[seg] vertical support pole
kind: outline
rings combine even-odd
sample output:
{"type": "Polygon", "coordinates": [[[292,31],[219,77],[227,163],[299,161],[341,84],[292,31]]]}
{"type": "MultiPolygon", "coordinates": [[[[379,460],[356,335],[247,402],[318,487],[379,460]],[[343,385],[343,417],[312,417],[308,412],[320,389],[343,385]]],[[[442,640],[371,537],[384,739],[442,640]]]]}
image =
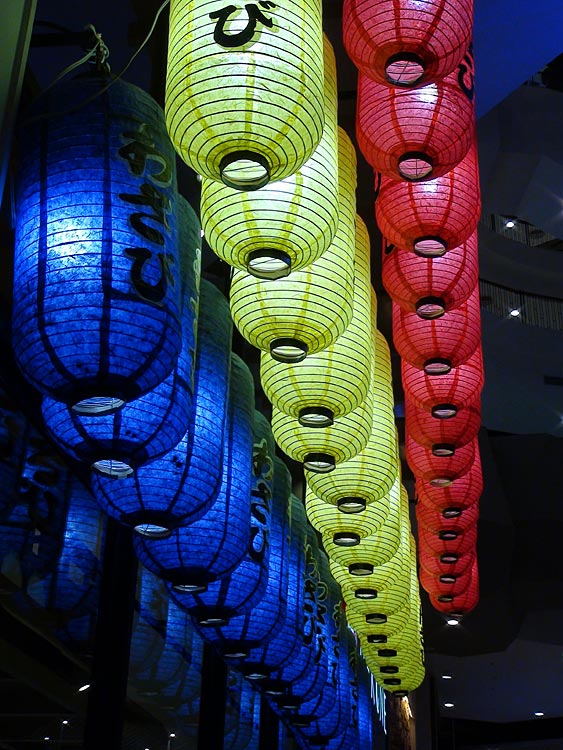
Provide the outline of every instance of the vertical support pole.
{"type": "Polygon", "coordinates": [[[259,741],[258,750],[278,750],[279,742],[279,718],[271,708],[264,694],[260,694],[260,718],[259,741]]]}
{"type": "Polygon", "coordinates": [[[102,569],[102,576],[91,679],[84,734],[84,750],[121,750],[128,676],[130,648],[135,599],[138,563],[133,546],[131,530],[112,519],[108,519],[105,540],[102,569]]]}
{"type": "Polygon", "coordinates": [[[211,645],[204,642],[201,681],[201,691],[198,734],[197,750],[223,750],[227,689],[227,667],[225,663],[217,654],[211,645]]]}

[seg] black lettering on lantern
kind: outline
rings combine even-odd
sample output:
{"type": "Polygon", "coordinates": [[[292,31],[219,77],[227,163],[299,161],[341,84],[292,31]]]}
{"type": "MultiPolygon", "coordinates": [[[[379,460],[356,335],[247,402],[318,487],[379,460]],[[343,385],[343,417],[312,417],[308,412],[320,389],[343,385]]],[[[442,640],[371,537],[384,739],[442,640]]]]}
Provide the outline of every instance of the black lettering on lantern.
{"type": "Polygon", "coordinates": [[[149,219],[160,224],[168,230],[171,230],[165,213],[170,213],[171,209],[171,204],[169,198],[160,193],[155,187],[147,183],[141,184],[141,194],[132,194],[122,193],[118,196],[123,200],[133,205],[150,207],[154,213],[142,212],[136,212],[131,214],[129,218],[130,223],[133,229],[139,233],[143,238],[160,246],[164,245],[164,235],[158,230],[146,224],[142,219],[149,219]]]}
{"type": "Polygon", "coordinates": [[[473,49],[473,42],[469,46],[468,50],[458,68],[458,82],[462,90],[466,95],[469,101],[473,101],[475,90],[475,75],[473,49]]]}
{"type": "Polygon", "coordinates": [[[256,29],[257,23],[260,23],[268,28],[273,28],[273,20],[264,14],[258,5],[267,10],[277,7],[274,3],[269,0],[261,0],[257,4],[253,3],[244,4],[248,17],[248,21],[246,27],[240,31],[232,34],[226,32],[225,27],[231,15],[239,10],[236,5],[229,5],[222,9],[213,12],[208,15],[211,20],[217,20],[214,32],[214,41],[221,46],[227,48],[233,48],[242,47],[253,39],[256,29]]]}
{"type": "Polygon", "coordinates": [[[150,134],[146,124],[142,123],[137,131],[123,131],[122,138],[128,141],[118,150],[118,154],[128,163],[131,173],[136,176],[144,176],[147,168],[147,162],[151,161],[160,166],[160,170],[147,175],[152,181],[164,186],[170,185],[172,178],[172,166],[168,159],[156,148],[154,141],[150,134]]]}
{"type": "Polygon", "coordinates": [[[172,259],[167,255],[163,253],[158,253],[156,257],[159,263],[160,269],[160,277],[155,284],[148,283],[143,277],[143,269],[146,263],[154,257],[152,252],[146,248],[142,247],[125,248],[125,255],[133,260],[131,271],[131,280],[135,290],[141,298],[153,304],[158,305],[162,303],[167,293],[168,284],[174,286],[174,280],[172,268],[172,259]]]}
{"type": "Polygon", "coordinates": [[[269,535],[270,503],[270,498],[271,494],[268,485],[261,480],[252,491],[253,498],[260,498],[260,501],[254,500],[251,504],[251,534],[249,552],[250,557],[258,563],[262,562],[268,549],[269,535]]]}

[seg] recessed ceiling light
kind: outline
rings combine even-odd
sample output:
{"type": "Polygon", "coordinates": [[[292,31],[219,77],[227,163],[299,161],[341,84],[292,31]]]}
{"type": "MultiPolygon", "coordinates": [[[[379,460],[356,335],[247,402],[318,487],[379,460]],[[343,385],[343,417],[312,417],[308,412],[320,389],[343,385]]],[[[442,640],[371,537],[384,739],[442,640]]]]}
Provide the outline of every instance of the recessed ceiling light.
{"type": "Polygon", "coordinates": [[[175,733],[170,733],[169,736],[170,738],[174,738],[176,737],[175,733]]]}
{"type": "Polygon", "coordinates": [[[452,675],[446,674],[445,674],[441,676],[442,678],[447,680],[452,679],[452,675]]]}
{"type": "Polygon", "coordinates": [[[520,310],[516,308],[510,310],[509,315],[512,317],[519,317],[520,315],[520,310]]]}
{"type": "Polygon", "coordinates": [[[505,222],[505,227],[508,228],[512,228],[514,227],[516,222],[514,220],[510,219],[505,222]]]}
{"type": "Polygon", "coordinates": [[[90,688],[90,684],[86,684],[82,686],[78,689],[78,692],[83,692],[89,689],[90,688]]]}
{"type": "Polygon", "coordinates": [[[458,625],[460,624],[460,620],[456,618],[448,618],[446,621],[447,625],[453,626],[458,625]]]}
{"type": "Polygon", "coordinates": [[[45,738],[44,736],[44,741],[50,741],[50,737],[46,736],[45,738]]]}
{"type": "Polygon", "coordinates": [[[544,712],[539,711],[535,711],[537,712],[534,712],[534,715],[538,717],[544,716],[544,712]]]}
{"type": "Polygon", "coordinates": [[[453,708],[454,706],[454,704],[450,702],[446,702],[448,703],[444,703],[444,707],[449,708],[453,708]]]}
{"type": "Polygon", "coordinates": [[[63,726],[67,726],[69,724],[68,720],[63,720],[62,723],[63,726]]]}

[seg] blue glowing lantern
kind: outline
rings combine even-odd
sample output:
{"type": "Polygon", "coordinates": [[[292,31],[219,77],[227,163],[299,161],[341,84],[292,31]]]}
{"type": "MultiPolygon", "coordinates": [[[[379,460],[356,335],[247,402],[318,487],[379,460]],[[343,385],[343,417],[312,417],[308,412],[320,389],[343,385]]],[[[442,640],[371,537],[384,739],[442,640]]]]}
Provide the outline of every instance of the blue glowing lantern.
{"type": "Polygon", "coordinates": [[[206,591],[192,594],[171,591],[171,595],[178,605],[189,611],[199,625],[215,625],[226,623],[230,618],[247,613],[260,601],[265,592],[268,581],[270,546],[270,527],[275,445],[269,422],[259,411],[254,412],[254,436],[252,470],[251,513],[250,519],[251,533],[249,548],[243,560],[231,574],[209,584],[206,591]]]}
{"type": "Polygon", "coordinates": [[[159,663],[164,647],[164,637],[166,626],[168,610],[168,597],[165,585],[159,578],[150,572],[139,567],[135,609],[130,651],[130,664],[129,668],[131,681],[137,685],[150,682],[153,674],[158,668],[159,663]]]}
{"type": "Polygon", "coordinates": [[[96,498],[106,513],[115,518],[136,527],[137,531],[146,535],[164,535],[173,528],[199,519],[207,512],[217,496],[222,476],[223,449],[228,398],[232,323],[228,304],[225,298],[214,285],[201,279],[193,410],[188,430],[179,443],[165,455],[141,467],[132,475],[117,479],[94,472],[92,476],[92,487],[96,498]]]}
{"type": "Polygon", "coordinates": [[[164,538],[139,535],[135,537],[135,548],[143,565],[182,591],[196,591],[232,572],[245,556],[250,540],[250,509],[253,436],[252,429],[254,410],[254,386],[251,373],[241,359],[233,353],[231,360],[231,376],[228,417],[224,445],[221,486],[216,499],[205,515],[187,526],[177,528],[164,538]]]}
{"type": "Polygon", "coordinates": [[[223,750],[251,750],[258,747],[258,741],[260,722],[260,696],[242,676],[231,670],[228,677],[229,683],[226,711],[232,718],[230,730],[225,734],[223,750]]]}
{"type": "Polygon", "coordinates": [[[189,649],[189,662],[186,662],[180,693],[181,702],[178,708],[175,708],[171,719],[175,721],[177,732],[185,736],[192,736],[196,741],[201,690],[201,678],[203,655],[203,641],[195,630],[191,634],[191,641],[189,649]]]}
{"type": "Polygon", "coordinates": [[[9,516],[16,501],[16,487],[19,477],[19,473],[24,447],[24,440],[26,432],[26,422],[24,417],[14,409],[14,404],[2,381],[0,381],[0,521],[9,516]]]}
{"type": "MultiPolygon", "coordinates": [[[[289,500],[291,492],[291,477],[284,463],[279,458],[274,458],[274,477],[271,518],[270,541],[270,553],[267,585],[263,597],[247,614],[234,617],[224,624],[216,626],[211,624],[199,629],[205,640],[216,645],[224,657],[235,663],[245,658],[252,648],[258,648],[273,638],[280,629],[286,614],[287,604],[288,572],[290,539],[289,500]]],[[[243,671],[249,679],[261,679],[264,673],[242,666],[243,671]]]]}
{"type": "Polygon", "coordinates": [[[111,79],[99,74],[85,74],[55,87],[40,102],[48,102],[47,111],[34,111],[21,133],[20,150],[25,156],[18,165],[13,323],[13,345],[18,364],[27,379],[42,392],[72,405],[100,398],[129,401],[156,387],[171,372],[181,348],[180,295],[176,206],[177,194],[174,152],[166,133],[162,111],[147,93],[119,79],[111,79]]]}
{"type": "Polygon", "coordinates": [[[182,349],[172,372],[150,392],[126,404],[104,399],[91,399],[79,408],[70,406],[47,396],[43,399],[42,409],[45,425],[53,438],[73,459],[86,461],[103,474],[119,477],[128,476],[139,466],[170,450],[181,440],[188,427],[192,409],[196,340],[195,331],[199,298],[199,282],[201,246],[200,225],[195,212],[183,198],[179,198],[178,213],[182,275],[182,349]]]}

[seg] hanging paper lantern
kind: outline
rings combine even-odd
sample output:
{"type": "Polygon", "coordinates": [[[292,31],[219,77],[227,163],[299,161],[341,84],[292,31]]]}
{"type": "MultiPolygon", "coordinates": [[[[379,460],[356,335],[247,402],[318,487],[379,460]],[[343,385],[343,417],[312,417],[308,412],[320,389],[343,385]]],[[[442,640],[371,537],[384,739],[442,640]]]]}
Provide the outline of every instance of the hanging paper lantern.
{"type": "Polygon", "coordinates": [[[342,335],[351,321],[353,310],[356,162],[355,151],[346,133],[339,127],[338,134],[338,199],[339,217],[337,230],[332,244],[320,258],[305,269],[293,273],[288,277],[275,280],[259,280],[239,270],[233,272],[230,295],[233,319],[242,336],[257,348],[270,353],[277,359],[284,362],[297,362],[324,349],[342,335]]]}
{"type": "Polygon", "coordinates": [[[458,576],[466,571],[470,569],[476,556],[474,548],[464,553],[448,552],[444,552],[437,554],[428,550],[419,549],[419,561],[421,566],[430,574],[437,577],[444,575],[458,576]]]}
{"type": "Polygon", "coordinates": [[[416,491],[420,502],[433,506],[442,511],[450,509],[466,509],[475,504],[480,498],[483,488],[483,477],[480,456],[477,442],[474,446],[474,458],[467,471],[446,484],[434,483],[417,476],[416,491]]]}
{"type": "Polygon", "coordinates": [[[377,532],[385,519],[373,503],[359,513],[353,514],[343,513],[334,505],[325,502],[317,497],[309,487],[306,491],[306,510],[309,521],[318,532],[324,537],[331,538],[337,546],[354,546],[360,543],[361,539],[377,532]]]}
{"type": "Polygon", "coordinates": [[[239,357],[233,353],[231,361],[231,375],[229,407],[222,464],[222,479],[218,496],[204,516],[186,526],[167,531],[167,535],[149,535],[146,530],[140,529],[139,535],[135,537],[135,548],[142,564],[180,590],[191,591],[197,590],[231,572],[242,560],[249,546],[250,534],[250,504],[252,456],[252,422],[254,410],[254,386],[250,371],[239,357]]]}
{"type": "Polygon", "coordinates": [[[423,526],[419,526],[418,533],[419,549],[429,553],[440,554],[448,552],[453,552],[457,554],[464,554],[469,551],[475,549],[477,538],[477,526],[475,524],[465,529],[450,525],[436,532],[423,526]]]}
{"type": "Polygon", "coordinates": [[[18,270],[14,279],[13,342],[17,363],[28,380],[42,392],[81,409],[105,403],[108,411],[153,389],[171,372],[181,347],[180,302],[176,208],[177,195],[174,153],[165,131],[162,111],[144,91],[116,79],[109,88],[106,77],[95,74],[75,78],[52,89],[48,96],[49,111],[36,116],[21,134],[21,151],[26,154],[18,168],[17,213],[14,263],[18,270]]]}
{"type": "Polygon", "coordinates": [[[194,4],[183,0],[171,2],[166,91],[166,116],[168,129],[175,147],[184,161],[198,173],[241,190],[253,190],[291,175],[301,167],[318,145],[323,129],[323,63],[321,6],[319,0],[303,0],[285,6],[271,3],[250,5],[242,11],[233,6],[219,3],[194,4]]]}
{"type": "Polygon", "coordinates": [[[446,255],[432,258],[421,256],[401,249],[383,240],[382,281],[387,291],[394,301],[404,310],[417,313],[420,318],[436,318],[464,303],[474,290],[478,282],[477,232],[474,232],[465,243],[448,251],[446,255]]]}
{"type": "Polygon", "coordinates": [[[420,584],[430,596],[443,597],[456,597],[465,592],[470,584],[471,578],[471,570],[469,569],[462,573],[456,575],[448,573],[444,573],[439,575],[433,575],[421,567],[419,571],[420,584]]]}
{"type": "Polygon", "coordinates": [[[422,527],[437,535],[440,531],[451,530],[462,533],[477,523],[479,516],[479,503],[477,502],[470,506],[464,508],[460,507],[447,507],[441,510],[432,505],[427,503],[424,499],[419,498],[416,507],[416,516],[419,529],[422,527]]]}
{"type": "MultiPolygon", "coordinates": [[[[406,87],[418,86],[440,80],[455,69],[470,46],[473,22],[473,3],[448,0],[434,0],[421,4],[412,0],[379,0],[376,4],[371,0],[345,0],[343,11],[343,30],[345,47],[354,64],[365,74],[388,85],[406,87]]],[[[474,73],[471,59],[471,69],[463,71],[464,80],[474,73]]]]}
{"type": "Polygon", "coordinates": [[[479,599],[479,579],[477,558],[474,557],[470,571],[471,579],[469,585],[461,594],[455,595],[444,593],[431,595],[430,600],[433,607],[437,610],[451,616],[460,618],[472,610],[477,606],[479,599]]]}
{"type": "Polygon", "coordinates": [[[450,369],[466,362],[480,344],[481,327],[480,322],[479,290],[477,286],[466,302],[458,308],[449,311],[438,319],[421,319],[416,313],[406,312],[393,302],[393,341],[400,356],[414,366],[424,370],[429,375],[449,374],[450,369]]]}
{"type": "Polygon", "coordinates": [[[350,627],[360,635],[369,636],[369,635],[380,636],[384,635],[388,637],[400,632],[409,618],[410,608],[410,599],[407,599],[404,605],[393,613],[388,615],[380,611],[377,602],[365,602],[359,601],[353,606],[347,605],[346,612],[346,617],[350,627]]]}
{"type": "Polygon", "coordinates": [[[370,654],[377,658],[386,659],[393,659],[402,656],[409,655],[411,658],[419,656],[423,659],[423,652],[420,607],[420,601],[418,608],[414,607],[404,628],[395,635],[387,637],[383,640],[379,641],[370,636],[362,636],[360,640],[364,656],[370,654]]]}
{"type": "Polygon", "coordinates": [[[457,410],[479,399],[484,383],[484,376],[482,360],[482,350],[479,345],[474,353],[463,363],[445,373],[435,376],[427,374],[424,370],[409,364],[406,360],[402,360],[402,382],[406,398],[420,408],[430,412],[434,409],[447,409],[449,405],[457,410]]]}
{"type": "Polygon", "coordinates": [[[358,78],[356,131],[359,147],[369,164],[377,171],[391,178],[415,181],[438,178],[453,169],[466,154],[472,142],[475,123],[475,111],[473,101],[473,89],[467,89],[459,68],[435,83],[414,89],[390,88],[361,73],[358,78]]]}
{"type": "MultiPolygon", "coordinates": [[[[337,505],[343,513],[360,513],[369,503],[377,503],[377,509],[382,515],[382,521],[387,515],[387,505],[383,502],[379,503],[391,489],[399,471],[399,461],[393,407],[394,403],[391,379],[391,366],[389,348],[383,335],[375,328],[375,335],[373,368],[370,386],[373,400],[373,412],[371,432],[366,447],[354,457],[336,466],[334,470],[326,475],[305,469],[306,481],[315,494],[326,502],[337,505]]],[[[372,293],[372,310],[374,310],[375,293],[372,293]]]]}
{"type": "Polygon", "coordinates": [[[234,726],[224,734],[223,750],[257,750],[260,724],[260,696],[244,678],[232,671],[229,675],[230,684],[227,693],[226,711],[228,715],[231,710],[234,714],[234,726]]]}
{"type": "Polygon", "coordinates": [[[261,380],[266,396],[277,408],[306,426],[315,427],[325,427],[354,410],[365,400],[370,383],[373,354],[373,344],[371,334],[371,319],[376,317],[376,310],[372,312],[370,273],[370,258],[369,237],[363,220],[356,214],[353,305],[352,319],[343,334],[332,344],[322,351],[308,356],[299,363],[289,364],[276,361],[269,353],[263,352],[261,356],[261,380]]]}
{"type": "Polygon", "coordinates": [[[446,447],[438,445],[432,449],[428,449],[415,442],[407,433],[406,438],[406,459],[417,480],[421,479],[438,488],[449,487],[454,480],[462,476],[469,470],[474,460],[476,449],[476,439],[464,446],[459,448],[446,447]]]}
{"type": "Polygon", "coordinates": [[[258,648],[273,637],[281,627],[286,613],[287,601],[290,526],[288,511],[291,488],[291,477],[288,470],[280,459],[274,457],[274,484],[272,500],[269,561],[266,587],[263,595],[248,612],[217,622],[217,618],[209,618],[204,622],[200,622],[200,633],[207,642],[213,643],[223,656],[231,661],[243,660],[253,648],[258,648]]]}
{"type": "Polygon", "coordinates": [[[324,103],[325,120],[323,134],[318,147],[297,173],[283,180],[254,192],[241,192],[205,177],[202,181],[201,214],[206,240],[215,253],[229,264],[260,278],[277,279],[314,262],[328,249],[334,237],[338,221],[338,175],[336,69],[333,49],[325,35],[324,40],[324,64],[325,70],[324,103]]]}
{"type": "Polygon", "coordinates": [[[476,229],[481,209],[477,155],[475,143],[460,163],[443,176],[420,183],[401,182],[383,175],[376,203],[376,216],[379,229],[389,243],[414,252],[425,257],[438,257],[465,242],[476,229]]]}
{"type": "Polygon", "coordinates": [[[250,528],[250,543],[244,558],[231,574],[209,584],[206,591],[193,593],[172,591],[171,595],[176,603],[191,614],[195,621],[201,625],[219,625],[233,617],[246,614],[261,601],[265,593],[269,575],[271,508],[272,498],[275,445],[268,420],[260,412],[254,411],[254,438],[253,447],[250,528]]]}
{"type": "Polygon", "coordinates": [[[182,317],[183,345],[175,367],[170,375],[152,391],[126,404],[108,409],[107,403],[90,402],[89,407],[77,410],[49,397],[44,397],[42,404],[43,419],[52,438],[75,460],[85,460],[97,471],[114,476],[129,475],[137,467],[173,448],[186,432],[191,412],[194,382],[195,335],[199,297],[200,239],[199,222],[193,210],[184,199],[179,198],[179,230],[182,253],[181,261],[183,286],[182,317]]]}
{"type": "Polygon", "coordinates": [[[187,431],[179,443],[162,457],[138,468],[134,475],[118,478],[92,473],[92,487],[96,498],[106,513],[123,522],[135,526],[140,533],[159,535],[179,525],[194,521],[204,515],[217,495],[221,481],[224,433],[228,405],[229,369],[232,326],[227,301],[214,285],[202,279],[200,302],[193,405],[191,418],[187,431]]]}
{"type": "Polygon", "coordinates": [[[441,451],[443,455],[468,443],[475,438],[481,425],[481,415],[480,402],[470,404],[458,411],[453,404],[438,404],[432,413],[417,408],[406,398],[405,403],[405,426],[410,437],[418,443],[433,450],[434,454],[441,451]]]}

